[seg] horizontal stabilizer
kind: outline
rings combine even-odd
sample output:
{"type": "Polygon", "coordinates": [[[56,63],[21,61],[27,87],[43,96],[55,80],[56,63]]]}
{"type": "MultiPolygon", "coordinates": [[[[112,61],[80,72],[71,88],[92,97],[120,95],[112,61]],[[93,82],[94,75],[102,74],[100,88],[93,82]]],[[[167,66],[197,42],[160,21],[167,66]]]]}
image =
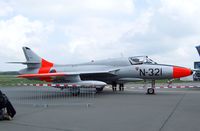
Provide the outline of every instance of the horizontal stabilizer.
{"type": "Polygon", "coordinates": [[[13,64],[25,64],[23,65],[32,64],[40,64],[40,62],[32,62],[28,61],[30,62],[8,62],[6,63],[13,64]]]}

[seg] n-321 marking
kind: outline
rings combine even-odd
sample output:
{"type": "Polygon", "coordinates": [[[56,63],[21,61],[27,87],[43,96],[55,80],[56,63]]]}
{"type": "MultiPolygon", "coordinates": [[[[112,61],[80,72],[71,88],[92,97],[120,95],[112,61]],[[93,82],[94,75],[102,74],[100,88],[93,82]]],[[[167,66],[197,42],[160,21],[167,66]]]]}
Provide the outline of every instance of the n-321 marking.
{"type": "Polygon", "coordinates": [[[139,69],[139,75],[142,76],[162,76],[162,68],[150,68],[146,69],[139,69]]]}

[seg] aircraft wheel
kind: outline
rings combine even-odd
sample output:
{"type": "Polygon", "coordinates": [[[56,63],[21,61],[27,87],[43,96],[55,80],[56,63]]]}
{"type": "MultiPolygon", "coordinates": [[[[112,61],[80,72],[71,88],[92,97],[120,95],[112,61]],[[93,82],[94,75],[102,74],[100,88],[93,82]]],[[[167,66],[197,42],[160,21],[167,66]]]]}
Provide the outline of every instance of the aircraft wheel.
{"type": "Polygon", "coordinates": [[[74,92],[73,91],[72,96],[76,96],[80,95],[80,92],[74,92]]]}
{"type": "Polygon", "coordinates": [[[80,88],[72,88],[71,87],[70,92],[72,95],[73,96],[78,96],[80,93],[80,88]]]}
{"type": "Polygon", "coordinates": [[[103,88],[96,88],[96,91],[99,92],[103,91],[103,88]]]}
{"type": "Polygon", "coordinates": [[[116,87],[114,87],[112,89],[114,93],[116,91],[116,87]]]}
{"type": "Polygon", "coordinates": [[[147,94],[154,94],[155,92],[154,88],[148,88],[147,90],[147,94]]]}

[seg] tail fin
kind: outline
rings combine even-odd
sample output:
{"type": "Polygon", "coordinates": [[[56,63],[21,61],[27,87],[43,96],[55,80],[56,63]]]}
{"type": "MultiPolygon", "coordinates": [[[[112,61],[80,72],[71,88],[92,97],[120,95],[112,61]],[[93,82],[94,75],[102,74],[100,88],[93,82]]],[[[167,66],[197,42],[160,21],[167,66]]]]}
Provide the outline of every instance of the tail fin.
{"type": "Polygon", "coordinates": [[[37,68],[44,67],[53,66],[53,63],[49,62],[45,60],[40,57],[29,48],[27,47],[22,47],[26,60],[26,62],[8,62],[10,63],[19,64],[23,64],[27,65],[28,68],[37,68]]]}
{"type": "Polygon", "coordinates": [[[40,58],[42,57],[40,57],[31,50],[30,48],[26,47],[22,47],[24,54],[26,58],[27,62],[33,62],[40,63],[42,59],[40,58]]]}
{"type": "MultiPolygon", "coordinates": [[[[28,68],[39,68],[41,66],[42,58],[40,57],[31,50],[30,48],[26,47],[22,47],[26,60],[26,63],[28,68]]],[[[25,64],[24,62],[23,64],[25,64]]]]}

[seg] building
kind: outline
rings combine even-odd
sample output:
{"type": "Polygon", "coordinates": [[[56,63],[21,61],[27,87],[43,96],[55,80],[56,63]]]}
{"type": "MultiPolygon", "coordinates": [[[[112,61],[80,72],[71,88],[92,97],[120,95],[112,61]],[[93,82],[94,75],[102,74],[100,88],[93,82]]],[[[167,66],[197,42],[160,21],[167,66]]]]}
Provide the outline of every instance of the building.
{"type": "MultiPolygon", "coordinates": [[[[200,71],[197,71],[196,71],[193,76],[193,80],[196,81],[200,81],[200,71]]],[[[194,69],[199,69],[200,70],[200,61],[196,62],[194,62],[194,69]]],[[[198,46],[196,46],[197,51],[200,57],[200,45],[198,46]]]]}
{"type": "MultiPolygon", "coordinates": [[[[200,71],[197,71],[196,71],[193,76],[193,80],[196,81],[200,81],[200,71]]],[[[194,69],[199,69],[200,70],[200,61],[196,62],[194,62],[194,69]]]]}

